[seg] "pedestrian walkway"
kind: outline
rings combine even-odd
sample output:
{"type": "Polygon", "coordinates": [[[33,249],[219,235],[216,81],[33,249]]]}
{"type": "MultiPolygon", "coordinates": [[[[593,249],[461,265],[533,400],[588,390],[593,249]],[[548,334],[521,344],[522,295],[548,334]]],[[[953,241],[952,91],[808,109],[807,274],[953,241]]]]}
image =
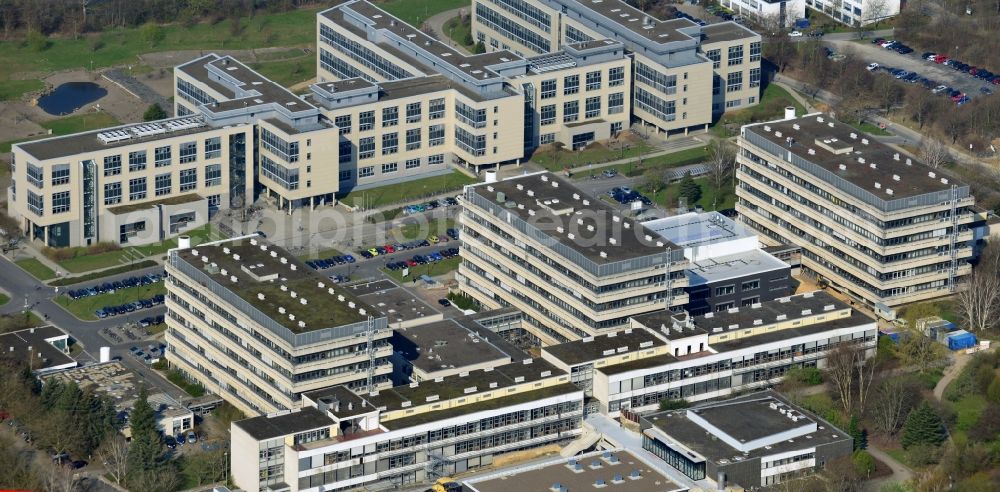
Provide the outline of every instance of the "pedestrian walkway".
{"type": "Polygon", "coordinates": [[[888,465],[892,472],[890,476],[869,481],[864,484],[864,490],[871,491],[879,491],[883,485],[889,482],[897,482],[902,483],[911,480],[914,476],[913,471],[905,465],[901,463],[891,456],[883,451],[869,444],[866,450],[876,459],[888,465]]]}

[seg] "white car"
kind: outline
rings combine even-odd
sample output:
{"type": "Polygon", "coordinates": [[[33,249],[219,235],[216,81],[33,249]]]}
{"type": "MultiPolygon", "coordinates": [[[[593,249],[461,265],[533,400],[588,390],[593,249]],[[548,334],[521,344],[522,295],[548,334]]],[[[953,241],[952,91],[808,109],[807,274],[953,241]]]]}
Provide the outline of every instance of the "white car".
{"type": "Polygon", "coordinates": [[[947,90],[949,88],[948,87],[944,85],[940,85],[931,90],[933,94],[938,94],[947,90]]]}
{"type": "Polygon", "coordinates": [[[868,71],[873,71],[879,68],[879,64],[877,63],[871,63],[866,67],[868,71]]]}
{"type": "Polygon", "coordinates": [[[936,60],[937,54],[931,53],[926,57],[927,62],[928,61],[935,62],[936,60]]]}
{"type": "Polygon", "coordinates": [[[804,35],[799,31],[795,30],[788,33],[790,34],[787,34],[791,37],[801,37],[804,35]]]}

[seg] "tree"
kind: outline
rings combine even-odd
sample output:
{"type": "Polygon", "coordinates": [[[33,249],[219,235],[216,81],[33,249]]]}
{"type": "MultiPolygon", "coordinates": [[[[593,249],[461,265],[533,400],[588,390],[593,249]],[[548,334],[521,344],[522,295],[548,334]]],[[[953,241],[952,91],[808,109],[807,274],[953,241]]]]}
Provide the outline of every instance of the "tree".
{"type": "Polygon", "coordinates": [[[137,400],[131,413],[131,433],[132,437],[131,448],[128,454],[128,467],[130,474],[141,474],[155,470],[158,466],[163,453],[163,443],[158,433],[154,409],[148,404],[148,394],[144,386],[140,390],[137,400]]]}
{"type": "Polygon", "coordinates": [[[140,36],[149,47],[153,47],[159,43],[164,39],[165,35],[162,28],[157,24],[153,22],[149,22],[140,27],[140,36]]]}
{"type": "Polygon", "coordinates": [[[687,408],[691,405],[687,400],[683,399],[673,399],[665,398],[660,401],[659,405],[659,409],[662,411],[675,410],[687,408]]]}
{"type": "Polygon", "coordinates": [[[903,96],[903,90],[896,80],[890,77],[878,77],[873,88],[875,99],[880,107],[887,113],[893,108],[901,103],[903,96]]]}
{"type": "Polygon", "coordinates": [[[920,129],[934,117],[941,106],[937,103],[940,99],[936,96],[920,86],[912,86],[907,90],[906,97],[906,108],[909,114],[918,124],[920,129]]]}
{"type": "Polygon", "coordinates": [[[46,36],[39,32],[33,31],[28,33],[26,40],[28,47],[33,51],[40,52],[48,48],[49,42],[46,36]]]}
{"type": "Polygon", "coordinates": [[[708,176],[715,190],[713,209],[717,207],[717,201],[723,196],[723,190],[730,182],[734,176],[736,165],[736,152],[732,145],[725,141],[718,140],[712,143],[709,147],[709,158],[706,164],[708,167],[708,176]]]}
{"type": "Polygon", "coordinates": [[[669,173],[667,169],[660,167],[651,167],[644,172],[642,180],[643,188],[647,190],[654,195],[663,189],[667,184],[669,177],[669,173]]]}
{"type": "Polygon", "coordinates": [[[853,440],[853,449],[857,451],[864,450],[867,446],[867,444],[864,430],[861,427],[857,414],[852,414],[847,431],[853,440]]]}
{"type": "Polygon", "coordinates": [[[936,169],[947,163],[953,161],[949,149],[940,141],[930,137],[924,136],[921,141],[918,156],[921,162],[932,168],[936,169]]]}
{"type": "Polygon", "coordinates": [[[840,345],[831,350],[826,357],[826,379],[830,381],[832,390],[841,403],[843,410],[848,414],[854,414],[854,365],[856,361],[855,351],[852,347],[845,345],[840,345]]]}
{"type": "Polygon", "coordinates": [[[866,451],[862,450],[856,450],[853,454],[852,459],[855,469],[858,474],[869,478],[871,474],[876,468],[876,462],[872,455],[866,451]]]}
{"type": "Polygon", "coordinates": [[[901,443],[905,450],[913,446],[926,445],[938,446],[946,439],[946,432],[942,420],[925,400],[909,414],[904,425],[901,443]]]}
{"type": "Polygon", "coordinates": [[[103,463],[108,473],[108,475],[116,484],[121,485],[125,482],[128,472],[129,452],[130,448],[124,437],[120,435],[116,435],[111,438],[106,440],[98,452],[98,457],[103,463]]]}
{"type": "Polygon", "coordinates": [[[902,378],[896,377],[885,377],[880,383],[871,406],[870,416],[877,430],[886,434],[891,435],[897,432],[907,413],[911,409],[914,392],[909,388],[902,378]]]}
{"type": "Polygon", "coordinates": [[[877,27],[879,23],[887,17],[888,17],[889,7],[887,0],[868,0],[864,9],[865,15],[861,21],[862,27],[871,29],[867,27],[871,25],[877,27]]]}
{"type": "Polygon", "coordinates": [[[700,185],[694,181],[693,177],[690,171],[687,171],[679,182],[679,197],[686,199],[688,208],[692,206],[701,198],[702,192],[700,185]]]}
{"type": "Polygon", "coordinates": [[[980,261],[971,274],[967,276],[958,294],[958,314],[962,322],[972,330],[983,332],[997,325],[997,319],[1000,314],[1000,262],[1000,248],[993,246],[988,246],[980,257],[980,261]]]}
{"type": "Polygon", "coordinates": [[[478,41],[475,45],[473,50],[474,54],[481,54],[486,53],[486,49],[485,45],[483,41],[478,41]]]}
{"type": "Polygon", "coordinates": [[[942,357],[943,346],[926,337],[921,333],[914,331],[905,339],[900,343],[898,352],[900,360],[906,365],[917,367],[919,372],[923,373],[942,357]]]}

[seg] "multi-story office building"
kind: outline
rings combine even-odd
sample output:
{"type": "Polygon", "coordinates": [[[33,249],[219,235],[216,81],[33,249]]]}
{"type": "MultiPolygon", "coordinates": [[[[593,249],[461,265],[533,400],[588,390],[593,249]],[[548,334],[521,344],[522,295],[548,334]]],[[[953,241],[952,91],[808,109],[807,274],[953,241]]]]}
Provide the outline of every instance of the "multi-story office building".
{"type": "Polygon", "coordinates": [[[405,161],[433,156],[475,167],[517,161],[538,144],[560,142],[573,149],[607,138],[628,126],[630,119],[628,99],[632,68],[621,43],[609,40],[576,44],[530,59],[504,50],[478,55],[466,55],[399,20],[367,1],[348,1],[318,14],[318,88],[326,90],[328,81],[338,81],[325,93],[314,88],[314,98],[328,108],[327,116],[345,131],[344,163],[357,166],[357,175],[376,176],[384,161],[405,161]],[[372,137],[398,131],[400,140],[407,134],[407,148],[387,155],[372,137]],[[349,144],[360,154],[350,161],[346,153],[349,144]],[[426,146],[421,144],[421,131],[428,135],[426,146]],[[556,81],[573,81],[557,88],[556,81]]]}
{"type": "Polygon", "coordinates": [[[831,350],[842,345],[854,345],[873,355],[877,331],[876,321],[824,292],[816,291],[719,313],[691,316],[666,310],[632,317],[630,323],[632,328],[619,332],[542,348],[542,358],[571,375],[571,381],[583,389],[602,413],[615,417],[624,409],[643,411],[655,409],[663,399],[706,400],[770,386],[779,382],[789,368],[797,366],[824,367],[826,357],[831,350]]]}
{"type": "Polygon", "coordinates": [[[690,261],[690,265],[685,271],[688,281],[688,302],[684,310],[693,315],[724,311],[736,307],[746,307],[790,295],[793,290],[790,274],[790,265],[762,250],[757,235],[751,229],[717,212],[690,213],[643,222],[643,225],[673,243],[683,248],[685,257],[690,261]]]}
{"type": "Polygon", "coordinates": [[[745,126],[739,139],[736,206],[742,221],[761,233],[765,242],[791,244],[801,247],[802,267],[831,282],[836,288],[889,314],[894,306],[949,295],[971,271],[970,261],[977,255],[977,229],[985,224],[985,218],[973,208],[975,201],[968,186],[897,151],[852,128],[821,114],[812,114],[803,117],[745,126]]]}
{"type": "Polygon", "coordinates": [[[234,422],[231,427],[232,478],[237,487],[248,492],[269,491],[311,492],[403,487],[491,465],[495,459],[513,451],[557,445],[573,439],[581,433],[583,395],[579,388],[569,383],[569,376],[543,361],[527,359],[521,362],[358,395],[341,386],[304,393],[302,409],[234,422]]]}
{"type": "Polygon", "coordinates": [[[14,146],[9,213],[17,219],[28,236],[51,246],[79,246],[105,241],[128,245],[155,242],[205,223],[217,210],[244,207],[254,200],[258,187],[276,198],[282,207],[313,206],[332,199],[339,190],[337,176],[337,129],[323,118],[317,108],[231,58],[208,55],[176,68],[175,95],[177,118],[33,141],[14,146]]]}
{"type": "Polygon", "coordinates": [[[899,14],[903,4],[902,0],[804,0],[806,6],[811,9],[825,14],[842,23],[852,26],[861,26],[884,20],[899,14]]]}
{"type": "Polygon", "coordinates": [[[511,306],[524,312],[522,324],[538,344],[546,345],[584,338],[626,327],[630,316],[666,308],[680,308],[687,302],[684,251],[600,200],[594,199],[568,181],[551,173],[542,172],[490,183],[468,186],[462,198],[462,262],[457,275],[462,289],[485,306],[492,308],[511,306]]]}
{"type": "Polygon", "coordinates": [[[753,19],[762,24],[769,27],[790,27],[794,25],[796,20],[805,17],[805,0],[720,0],[719,4],[731,10],[737,14],[753,19]]]}
{"type": "Polygon", "coordinates": [[[853,438],[842,430],[795,405],[772,390],[686,409],[653,414],[641,417],[643,447],[692,480],[706,480],[718,490],[734,488],[752,490],[768,487],[810,474],[836,459],[850,455],[854,448],[853,438]]]}
{"type": "Polygon", "coordinates": [[[473,35],[491,50],[509,50],[524,56],[545,54],[576,43],[607,39],[621,42],[629,52],[635,76],[631,89],[633,117],[667,134],[705,128],[711,123],[713,114],[757,104],[760,91],[761,37],[733,21],[701,26],[687,19],[658,20],[619,0],[473,0],[473,35]]]}
{"type": "Polygon", "coordinates": [[[392,348],[389,341],[392,335],[385,317],[341,287],[333,285],[287,252],[253,236],[169,251],[167,265],[167,358],[172,365],[249,415],[257,415],[299,407],[301,393],[336,385],[357,389],[376,390],[390,386],[392,348]]]}

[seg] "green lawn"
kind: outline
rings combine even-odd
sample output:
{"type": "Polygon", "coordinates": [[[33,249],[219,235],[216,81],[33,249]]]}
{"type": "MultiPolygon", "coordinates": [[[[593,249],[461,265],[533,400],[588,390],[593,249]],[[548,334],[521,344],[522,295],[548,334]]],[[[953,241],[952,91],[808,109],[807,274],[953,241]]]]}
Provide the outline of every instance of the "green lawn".
{"type": "MultiPolygon", "coordinates": [[[[176,247],[178,240],[174,237],[161,242],[142,246],[129,247],[114,251],[90,255],[84,254],[58,262],[60,266],[73,273],[78,273],[124,265],[131,264],[133,260],[137,262],[143,258],[150,256],[165,254],[168,249],[176,247]]],[[[220,236],[208,224],[198,228],[183,232],[182,234],[191,236],[193,246],[220,236]]]]}
{"type": "Polygon", "coordinates": [[[335,256],[341,256],[344,254],[337,249],[333,248],[326,249],[320,250],[314,253],[308,253],[301,255],[297,257],[301,260],[323,259],[328,258],[335,256]]]}
{"type": "MultiPolygon", "coordinates": [[[[240,33],[234,35],[227,22],[223,24],[200,23],[190,27],[177,23],[161,27],[162,40],[152,45],[142,36],[140,28],[114,29],[99,33],[73,38],[51,38],[45,50],[36,51],[20,40],[0,41],[0,66],[5,67],[0,84],[7,84],[0,92],[5,92],[8,97],[17,97],[33,87],[25,83],[6,80],[10,73],[45,73],[83,68],[98,69],[135,62],[138,55],[145,53],[178,50],[237,50],[281,46],[306,46],[315,43],[315,16],[321,7],[270,14],[261,13],[252,18],[242,17],[240,33]]],[[[401,0],[400,3],[415,4],[413,0],[401,0]]]]}
{"type": "Polygon", "coordinates": [[[638,158],[640,153],[647,154],[656,149],[643,142],[626,143],[624,148],[618,143],[614,143],[609,146],[603,143],[594,143],[579,151],[574,151],[563,149],[558,149],[550,147],[542,150],[536,150],[529,161],[541,166],[550,171],[555,172],[561,171],[566,168],[574,168],[591,164],[601,163],[628,158],[638,158]]]}
{"type": "MultiPolygon", "coordinates": [[[[640,164],[638,160],[633,162],[603,167],[593,171],[596,173],[611,169],[628,176],[638,176],[642,174],[647,170],[652,168],[667,167],[671,168],[678,167],[705,162],[709,157],[709,152],[704,146],[680,151],[648,158],[644,158],[640,164]]],[[[576,178],[584,178],[589,175],[581,172],[576,174],[576,178]]]]}
{"type": "Polygon", "coordinates": [[[470,2],[466,0],[425,0],[421,1],[413,0],[391,0],[379,1],[377,0],[373,3],[402,20],[416,27],[420,26],[424,20],[438,13],[449,10],[464,7],[468,10],[470,6],[470,2]]]}
{"type": "Polygon", "coordinates": [[[53,135],[65,135],[114,126],[121,124],[113,116],[105,112],[92,112],[83,114],[60,118],[41,123],[41,127],[51,130],[53,135]]]}
{"type": "Polygon", "coordinates": [[[723,115],[720,120],[713,124],[710,129],[715,135],[724,138],[736,135],[741,125],[757,122],[766,121],[783,117],[785,106],[792,106],[796,107],[796,115],[802,116],[807,111],[787,90],[771,82],[764,90],[759,103],[755,106],[741,110],[728,112],[723,115]]]}
{"type": "Polygon", "coordinates": [[[451,218],[437,219],[427,222],[420,220],[413,222],[407,222],[391,232],[393,238],[397,240],[403,240],[408,241],[418,239],[424,239],[432,235],[442,236],[446,236],[447,229],[455,227],[455,221],[451,218]]]}
{"type": "Polygon", "coordinates": [[[157,294],[166,294],[166,289],[163,281],[150,285],[119,290],[115,292],[82,298],[74,300],[65,295],[58,296],[53,300],[58,304],[79,319],[87,321],[98,319],[94,312],[104,307],[124,304],[137,301],[137,300],[150,298],[157,294]]]}
{"type": "Polygon", "coordinates": [[[470,37],[474,42],[471,44],[465,44],[466,38],[467,36],[471,36],[471,23],[463,23],[460,16],[455,16],[447,21],[444,25],[444,32],[447,33],[451,40],[458,45],[463,47],[471,52],[475,49],[475,40],[470,37]]]}
{"type": "Polygon", "coordinates": [[[341,198],[341,201],[353,206],[362,206],[369,209],[396,203],[410,202],[444,193],[461,189],[465,185],[475,183],[476,180],[458,171],[453,171],[448,174],[419,179],[360,191],[351,192],[341,198]]]}
{"type": "Polygon", "coordinates": [[[852,122],[848,122],[848,126],[849,125],[861,131],[868,133],[872,135],[881,136],[889,136],[893,134],[885,130],[874,124],[867,122],[860,123],[852,122]]]}
{"type": "Polygon", "coordinates": [[[983,395],[977,394],[973,394],[962,398],[954,404],[954,408],[957,414],[955,428],[951,429],[951,433],[956,436],[966,436],[968,432],[973,429],[987,405],[987,400],[983,395]]]}
{"type": "MultiPolygon", "coordinates": [[[[687,207],[692,208],[699,206],[705,210],[723,210],[735,207],[735,190],[731,187],[720,194],[709,181],[709,178],[696,178],[694,181],[701,187],[702,195],[698,201],[693,204],[689,203],[687,207]],[[717,203],[712,204],[718,199],[717,203]]],[[[666,189],[651,193],[643,192],[649,198],[656,204],[668,208],[674,208],[678,206],[677,198],[680,185],[678,181],[669,185],[666,189]],[[670,203],[666,203],[669,198],[670,203]]]]}
{"type": "Polygon", "coordinates": [[[16,261],[15,263],[21,268],[36,278],[43,281],[55,278],[56,275],[54,271],[38,260],[34,258],[29,258],[16,261]]]}
{"type": "Polygon", "coordinates": [[[0,306],[4,305],[10,301],[10,297],[6,294],[0,293],[0,306]]]}
{"type": "Polygon", "coordinates": [[[51,286],[66,286],[88,281],[92,281],[106,277],[155,266],[157,263],[152,260],[144,260],[132,264],[128,264],[102,271],[83,275],[68,277],[63,277],[48,284],[51,286]]]}
{"type": "Polygon", "coordinates": [[[18,139],[0,143],[0,153],[6,153],[11,151],[11,146],[16,143],[63,135],[120,125],[119,121],[109,114],[104,112],[91,112],[83,114],[54,119],[46,122],[40,123],[41,126],[52,131],[52,135],[40,135],[22,139],[18,139]]]}
{"type": "Polygon", "coordinates": [[[39,91],[43,89],[44,85],[42,81],[37,79],[28,79],[24,80],[6,80],[0,81],[0,101],[10,100],[19,98],[26,93],[39,91]]]}
{"type": "Polygon", "coordinates": [[[280,84],[285,87],[290,87],[298,83],[312,79],[316,77],[316,68],[315,57],[311,55],[304,55],[299,51],[299,56],[292,57],[285,59],[259,62],[250,64],[251,68],[257,71],[266,77],[280,84]]]}
{"type": "Polygon", "coordinates": [[[404,278],[402,275],[402,270],[390,270],[383,268],[382,271],[400,283],[411,282],[422,275],[437,276],[445,274],[457,270],[462,258],[458,256],[454,256],[435,263],[430,263],[409,268],[408,276],[404,278]]]}

